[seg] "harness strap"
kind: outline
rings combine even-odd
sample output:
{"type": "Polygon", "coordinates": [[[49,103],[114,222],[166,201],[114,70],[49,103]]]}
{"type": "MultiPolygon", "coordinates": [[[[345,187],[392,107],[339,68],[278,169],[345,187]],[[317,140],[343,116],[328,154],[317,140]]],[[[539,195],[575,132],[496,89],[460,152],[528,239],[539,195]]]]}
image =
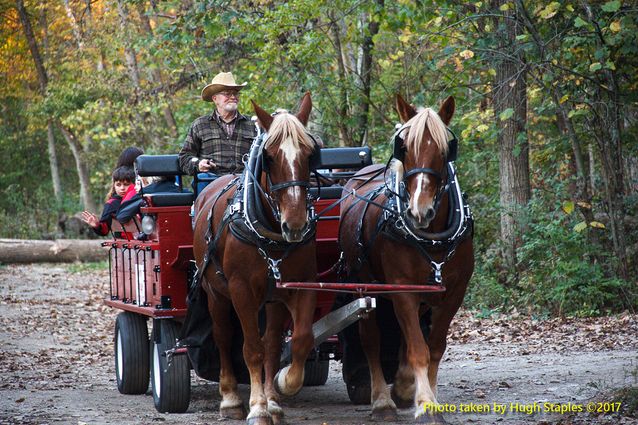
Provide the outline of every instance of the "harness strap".
{"type": "Polygon", "coordinates": [[[193,287],[200,286],[203,275],[212,260],[215,266],[217,275],[221,278],[226,285],[227,281],[221,266],[218,261],[217,256],[217,244],[224,229],[230,220],[229,216],[225,214],[216,233],[214,238],[212,238],[212,231],[214,215],[214,211],[217,204],[222,195],[229,191],[239,180],[239,178],[235,178],[230,182],[219,192],[207,217],[209,224],[205,239],[207,243],[207,251],[203,259],[202,265],[196,268],[196,273],[193,279],[193,287]]]}

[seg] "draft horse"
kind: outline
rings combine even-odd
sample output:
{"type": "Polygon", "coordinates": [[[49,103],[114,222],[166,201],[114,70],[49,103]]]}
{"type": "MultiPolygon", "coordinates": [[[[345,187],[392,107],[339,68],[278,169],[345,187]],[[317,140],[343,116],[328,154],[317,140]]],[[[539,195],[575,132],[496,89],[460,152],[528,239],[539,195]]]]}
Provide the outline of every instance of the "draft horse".
{"type": "Polygon", "coordinates": [[[374,315],[359,322],[359,333],[370,371],[370,389],[373,419],[387,421],[395,419],[397,406],[404,407],[414,406],[416,423],[444,423],[443,417],[436,412],[437,374],[440,361],[446,348],[446,338],[450,323],[462,303],[474,266],[471,213],[460,192],[452,162],[456,155],[456,139],[447,127],[454,113],[455,103],[452,96],[445,100],[438,113],[428,107],[419,113],[401,97],[397,95],[397,109],[403,124],[394,137],[394,160],[383,170],[377,164],[360,170],[345,186],[344,193],[351,193],[341,207],[340,242],[349,276],[362,282],[371,281],[405,285],[438,285],[446,288],[442,293],[405,292],[388,294],[402,334],[399,363],[391,392],[387,387],[380,361],[380,334],[374,315]],[[420,315],[431,308],[431,327],[427,341],[420,326],[420,315]],[[378,177],[372,179],[366,178],[376,169],[378,177]]]}
{"type": "Polygon", "coordinates": [[[254,143],[243,176],[224,176],[211,183],[198,198],[195,205],[194,255],[208,300],[208,306],[213,325],[213,337],[220,354],[219,390],[221,395],[220,414],[224,418],[243,419],[247,415],[238,391],[231,355],[233,336],[232,308],[236,311],[243,333],[243,357],[250,375],[250,396],[247,423],[251,425],[275,424],[283,422],[283,411],[279,404],[279,394],[294,395],[303,385],[305,360],[313,346],[312,324],[316,301],[313,291],[274,289],[274,279],[315,281],[317,272],[315,252],[314,225],[311,215],[311,200],[308,195],[311,163],[320,146],[304,131],[312,106],[310,94],[306,93],[302,100],[300,110],[296,115],[282,111],[272,116],[253,102],[256,114],[265,131],[254,143]],[[294,326],[292,337],[292,363],[275,375],[279,369],[284,323],[288,317],[284,304],[290,313],[294,326]],[[259,309],[265,305],[267,325],[262,339],[258,321],[259,309]]]}

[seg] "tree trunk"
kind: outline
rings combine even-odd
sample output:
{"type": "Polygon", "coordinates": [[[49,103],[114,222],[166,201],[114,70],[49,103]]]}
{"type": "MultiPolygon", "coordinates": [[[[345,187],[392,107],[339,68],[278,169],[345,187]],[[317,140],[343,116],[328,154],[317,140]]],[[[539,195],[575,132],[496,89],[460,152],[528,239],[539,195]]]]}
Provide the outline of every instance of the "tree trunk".
{"type": "Polygon", "coordinates": [[[0,263],[8,264],[13,263],[24,263],[47,262],[58,263],[63,262],[86,261],[101,261],[107,258],[107,251],[100,246],[102,241],[98,240],[66,239],[62,239],[54,241],[32,240],[0,239],[0,263]]]}
{"type": "Polygon", "coordinates": [[[60,206],[62,202],[62,188],[57,159],[57,155],[56,151],[54,133],[54,128],[53,124],[50,119],[47,124],[47,141],[48,155],[55,199],[60,206]]]}
{"type": "MultiPolygon", "coordinates": [[[[358,138],[357,143],[362,146],[367,144],[368,126],[370,103],[371,80],[372,62],[372,53],[374,45],[373,38],[379,31],[380,26],[379,21],[375,16],[376,13],[372,13],[367,18],[367,32],[364,36],[361,52],[361,65],[359,74],[361,91],[359,110],[356,129],[358,138]]],[[[376,0],[375,7],[375,12],[380,11],[384,8],[384,0],[376,0]]]]}
{"type": "MultiPolygon", "coordinates": [[[[33,31],[27,12],[24,6],[23,0],[16,0],[16,6],[31,53],[36,69],[40,88],[40,92],[43,98],[47,95],[48,78],[40,52],[33,31]]],[[[54,137],[53,129],[50,119],[47,126],[47,145],[50,169],[55,198],[59,205],[62,200],[62,191],[54,137]]],[[[47,34],[45,17],[41,16],[42,21],[45,25],[45,34],[47,34]]]]}
{"type": "Polygon", "coordinates": [[[90,193],[90,184],[88,168],[84,160],[81,147],[76,137],[72,132],[59,122],[56,123],[65,138],[69,146],[75,160],[80,186],[80,198],[82,204],[86,210],[97,213],[97,207],[90,193]]]}
{"type": "Polygon", "coordinates": [[[66,14],[69,19],[74,37],[78,46],[78,50],[83,51],[84,45],[83,38],[75,16],[68,0],[63,1],[66,14]]]}
{"type": "Polygon", "coordinates": [[[141,89],[139,69],[137,62],[136,53],[132,46],[131,39],[128,33],[128,12],[125,5],[123,4],[122,0],[117,0],[117,7],[120,20],[120,27],[125,46],[124,51],[125,59],[130,79],[136,91],[136,95],[138,95],[141,89]]]}
{"type": "MultiPolygon", "coordinates": [[[[529,173],[529,144],[526,132],[527,117],[526,80],[526,66],[516,42],[516,37],[522,31],[515,18],[515,13],[509,10],[504,12],[504,20],[497,20],[498,55],[495,59],[496,78],[493,93],[495,117],[498,129],[500,192],[501,220],[500,231],[504,249],[503,256],[507,269],[514,272],[517,268],[517,250],[521,243],[521,239],[524,228],[524,210],[531,197],[529,173]]],[[[502,0],[497,0],[497,7],[506,2],[502,0]]]]}
{"type": "MultiPolygon", "coordinates": [[[[625,218],[624,193],[624,170],[622,156],[622,117],[618,83],[615,73],[612,69],[604,69],[600,75],[602,82],[596,86],[596,98],[592,106],[594,117],[590,120],[592,132],[596,137],[601,153],[602,176],[604,181],[606,204],[609,214],[614,253],[617,263],[618,276],[626,280],[629,276],[629,271],[627,257],[627,247],[624,222],[625,218]]],[[[607,49],[605,39],[588,3],[584,0],[582,2],[588,19],[594,28],[596,35],[596,43],[600,48],[607,49]]]]}
{"type": "Polygon", "coordinates": [[[349,116],[348,109],[347,74],[341,40],[341,33],[340,22],[334,16],[331,11],[329,15],[336,53],[338,76],[338,86],[339,96],[337,108],[337,124],[340,137],[339,140],[339,146],[353,146],[355,145],[348,127],[346,123],[347,117],[349,116]]]}
{"type": "MultiPolygon", "coordinates": [[[[163,115],[171,137],[176,138],[178,137],[178,127],[172,111],[172,105],[171,94],[165,90],[165,86],[163,77],[159,67],[160,66],[152,68],[151,75],[153,82],[162,87],[164,95],[166,96],[167,104],[163,109],[163,115]]],[[[149,19],[146,13],[144,3],[138,3],[138,11],[143,29],[149,38],[155,37],[149,19]]]]}

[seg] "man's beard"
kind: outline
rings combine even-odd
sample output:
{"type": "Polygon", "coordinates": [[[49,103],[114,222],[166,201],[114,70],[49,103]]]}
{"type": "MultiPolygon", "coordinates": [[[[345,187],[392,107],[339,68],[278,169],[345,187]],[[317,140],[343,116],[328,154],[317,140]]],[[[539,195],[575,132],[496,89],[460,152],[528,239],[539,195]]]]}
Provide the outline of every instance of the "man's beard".
{"type": "Polygon", "coordinates": [[[233,112],[237,111],[238,107],[238,104],[236,103],[228,103],[224,105],[223,109],[227,112],[233,112]]]}

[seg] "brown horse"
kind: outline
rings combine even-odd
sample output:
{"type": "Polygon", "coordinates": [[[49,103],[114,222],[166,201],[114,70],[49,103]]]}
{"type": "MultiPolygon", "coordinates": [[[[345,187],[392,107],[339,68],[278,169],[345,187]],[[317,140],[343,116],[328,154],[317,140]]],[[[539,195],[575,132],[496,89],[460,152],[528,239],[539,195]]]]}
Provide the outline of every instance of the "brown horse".
{"type": "Polygon", "coordinates": [[[242,177],[224,176],[211,183],[197,200],[195,207],[194,254],[199,268],[210,260],[211,264],[204,271],[202,284],[207,294],[209,310],[213,324],[213,336],[220,353],[220,367],[219,390],[222,397],[220,411],[222,418],[241,419],[247,416],[238,392],[231,357],[233,335],[232,308],[236,313],[244,334],[243,356],[250,375],[250,394],[247,424],[271,424],[284,420],[278,394],[293,395],[302,388],[305,361],[313,346],[312,323],[316,300],[313,291],[275,289],[269,276],[286,280],[312,281],[316,279],[315,240],[307,193],[310,177],[310,162],[317,147],[304,129],[312,107],[309,92],[304,96],[297,116],[282,111],[273,117],[253,102],[258,119],[266,131],[260,145],[252,147],[261,151],[260,158],[249,163],[242,177]],[[291,314],[294,325],[292,340],[292,364],[274,376],[279,369],[284,323],[288,316],[284,304],[291,314]],[[266,301],[267,328],[264,337],[260,336],[258,313],[266,301]],[[262,211],[251,216],[261,216],[266,222],[258,222],[248,217],[250,208],[262,211]],[[257,193],[251,204],[250,193],[257,193]]]}
{"type": "MultiPolygon", "coordinates": [[[[394,293],[385,296],[391,300],[403,337],[392,392],[388,390],[380,362],[380,334],[374,315],[359,322],[359,332],[370,370],[372,413],[374,419],[389,421],[396,417],[397,403],[402,407],[414,406],[417,424],[444,422],[437,410],[436,389],[439,363],[446,348],[446,338],[450,323],[461,304],[474,267],[471,214],[456,186],[454,170],[449,162],[456,151],[447,128],[455,109],[453,97],[445,100],[438,113],[428,108],[419,113],[397,95],[397,109],[404,124],[395,137],[395,159],[383,175],[371,181],[356,176],[348,182],[343,193],[357,191],[345,201],[341,209],[340,242],[345,255],[346,267],[352,277],[364,282],[374,280],[391,284],[440,284],[446,291],[437,293],[394,293]],[[431,330],[426,342],[419,323],[420,314],[431,308],[431,330]]],[[[363,168],[358,174],[364,176],[380,165],[363,168]]]]}

